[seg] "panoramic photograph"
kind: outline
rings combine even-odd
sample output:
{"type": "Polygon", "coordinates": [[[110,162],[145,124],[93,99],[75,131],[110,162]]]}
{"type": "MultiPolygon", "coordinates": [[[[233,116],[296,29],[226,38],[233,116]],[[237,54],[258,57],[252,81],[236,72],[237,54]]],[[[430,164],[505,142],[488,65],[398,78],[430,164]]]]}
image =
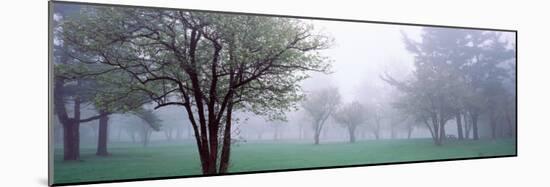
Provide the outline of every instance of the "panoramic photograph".
{"type": "Polygon", "coordinates": [[[336,167],[515,156],[517,151],[516,35],[514,31],[317,19],[303,19],[290,17],[157,8],[54,2],[50,6],[50,95],[49,138],[50,183],[54,185],[119,181],[123,180],[202,176],[336,167]]]}

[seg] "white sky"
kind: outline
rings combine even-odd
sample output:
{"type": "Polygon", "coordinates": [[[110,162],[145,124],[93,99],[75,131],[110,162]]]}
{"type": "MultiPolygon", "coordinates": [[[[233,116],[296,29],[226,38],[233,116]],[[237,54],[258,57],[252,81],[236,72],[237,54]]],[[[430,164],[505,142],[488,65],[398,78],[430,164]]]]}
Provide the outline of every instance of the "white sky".
{"type": "Polygon", "coordinates": [[[329,85],[338,87],[343,101],[348,102],[358,99],[361,87],[367,80],[380,82],[379,75],[385,71],[394,72],[395,69],[406,69],[403,71],[409,71],[412,67],[413,60],[411,55],[406,51],[402,42],[402,36],[401,31],[405,32],[409,37],[415,38],[419,38],[421,27],[413,26],[392,25],[334,21],[306,20],[314,25],[316,30],[320,31],[325,34],[331,35],[334,39],[334,45],[330,48],[321,52],[322,55],[327,56],[333,60],[332,67],[333,74],[328,75],[318,74],[313,74],[311,79],[306,80],[303,85],[305,91],[313,90],[329,85]]]}

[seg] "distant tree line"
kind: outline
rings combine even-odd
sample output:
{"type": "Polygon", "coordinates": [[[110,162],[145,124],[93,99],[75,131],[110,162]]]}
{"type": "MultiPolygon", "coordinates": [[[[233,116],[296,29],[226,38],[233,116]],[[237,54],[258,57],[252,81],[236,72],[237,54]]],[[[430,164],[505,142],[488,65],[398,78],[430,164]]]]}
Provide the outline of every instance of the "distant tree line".
{"type": "Polygon", "coordinates": [[[441,145],[447,137],[446,130],[447,121],[455,120],[459,140],[470,138],[471,131],[473,140],[480,139],[478,123],[481,115],[485,115],[489,119],[490,135],[492,139],[500,137],[513,137],[515,133],[515,123],[516,111],[515,100],[516,96],[515,85],[515,49],[512,42],[499,32],[465,29],[427,28],[422,29],[421,41],[416,41],[404,35],[404,42],[408,51],[414,55],[414,67],[413,76],[407,80],[396,80],[389,74],[382,75],[381,78],[401,91],[401,95],[398,101],[394,102],[394,107],[414,117],[415,120],[424,124],[430,132],[435,145],[441,145]]]}

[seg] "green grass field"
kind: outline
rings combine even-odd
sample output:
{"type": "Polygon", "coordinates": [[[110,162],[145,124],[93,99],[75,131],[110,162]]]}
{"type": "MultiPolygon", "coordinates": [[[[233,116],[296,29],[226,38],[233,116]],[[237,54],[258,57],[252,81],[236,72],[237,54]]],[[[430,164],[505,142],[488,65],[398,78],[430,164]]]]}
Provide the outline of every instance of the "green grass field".
{"type": "MultiPolygon", "coordinates": [[[[343,143],[327,143],[319,145],[314,145],[308,142],[290,142],[286,141],[274,142],[255,142],[241,143],[232,147],[232,154],[230,172],[240,172],[300,168],[366,164],[426,160],[488,156],[515,155],[515,139],[492,141],[488,140],[451,142],[439,147],[434,145],[430,139],[417,139],[415,140],[395,140],[361,141],[353,144],[343,143]]],[[[190,142],[186,144],[182,143],[154,144],[148,147],[142,147],[137,144],[118,144],[110,145],[110,152],[113,156],[105,157],[98,157],[94,155],[95,151],[94,147],[82,147],[81,152],[81,161],[66,162],[62,161],[62,149],[56,149],[54,165],[54,182],[59,184],[66,183],[139,178],[196,175],[200,174],[199,160],[196,147],[190,142]]]]}

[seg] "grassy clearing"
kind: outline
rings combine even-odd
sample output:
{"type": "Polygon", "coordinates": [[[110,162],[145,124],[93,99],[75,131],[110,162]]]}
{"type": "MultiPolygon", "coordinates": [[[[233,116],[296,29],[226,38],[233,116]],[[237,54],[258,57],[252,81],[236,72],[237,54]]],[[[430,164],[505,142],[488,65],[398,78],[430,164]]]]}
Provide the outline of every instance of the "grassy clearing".
{"type": "MultiPolygon", "coordinates": [[[[515,154],[515,139],[492,141],[487,140],[451,142],[439,147],[434,145],[430,139],[418,139],[414,140],[394,140],[362,141],[354,144],[342,143],[330,143],[318,145],[302,142],[255,142],[241,143],[232,147],[232,164],[229,172],[239,172],[284,169],[343,165],[366,164],[424,160],[488,156],[511,155],[515,154]]],[[[55,175],[54,179],[55,183],[64,183],[124,179],[175,176],[196,175],[201,174],[197,150],[193,143],[182,143],[154,144],[144,148],[139,145],[125,144],[115,144],[110,146],[111,157],[98,157],[94,155],[95,151],[94,147],[85,147],[81,149],[82,161],[74,162],[62,162],[62,150],[56,149],[54,168],[55,175]]]]}

